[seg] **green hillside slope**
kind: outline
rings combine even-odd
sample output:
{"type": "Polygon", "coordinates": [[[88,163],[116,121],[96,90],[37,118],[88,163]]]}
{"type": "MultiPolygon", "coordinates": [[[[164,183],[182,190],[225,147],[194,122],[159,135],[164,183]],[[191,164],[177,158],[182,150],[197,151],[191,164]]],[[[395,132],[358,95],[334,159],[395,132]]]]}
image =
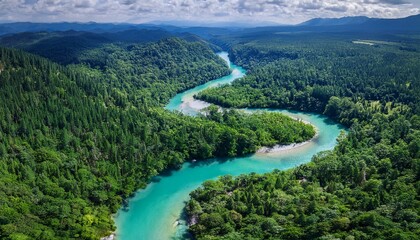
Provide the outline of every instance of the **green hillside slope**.
{"type": "MultiPolygon", "coordinates": [[[[253,123],[264,124],[259,118],[233,112],[223,113],[222,119],[231,119],[233,123],[247,123],[238,125],[215,121],[202,117],[193,118],[163,110],[161,106],[174,94],[208,80],[222,76],[228,72],[226,64],[205,45],[198,43],[190,43],[177,39],[169,39],[155,43],[132,46],[129,50],[113,45],[91,51],[92,56],[105,56],[107,60],[101,68],[91,68],[87,65],[60,66],[46,59],[16,50],[0,48],[0,235],[0,239],[96,239],[107,234],[114,229],[111,216],[136,189],[144,187],[151,178],[166,169],[179,167],[185,160],[246,154],[255,151],[263,142],[251,127],[253,123]]],[[[308,129],[299,133],[291,133],[290,137],[304,140],[314,136],[313,128],[281,115],[273,115],[272,128],[263,129],[264,141],[281,142],[271,131],[276,132],[275,125],[281,122],[283,128],[308,129]]]]}

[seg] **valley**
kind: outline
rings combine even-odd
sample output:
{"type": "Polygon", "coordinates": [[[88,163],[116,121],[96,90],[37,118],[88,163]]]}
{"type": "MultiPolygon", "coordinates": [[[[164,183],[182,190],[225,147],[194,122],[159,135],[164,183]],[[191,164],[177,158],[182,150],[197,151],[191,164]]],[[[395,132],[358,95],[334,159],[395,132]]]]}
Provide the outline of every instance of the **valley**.
{"type": "MultiPolygon", "coordinates": [[[[318,114],[302,113],[277,110],[259,110],[261,111],[280,112],[293,117],[306,120],[315,125],[320,134],[307,146],[278,153],[250,155],[243,157],[210,159],[204,162],[197,162],[185,163],[180,170],[168,172],[154,178],[151,183],[144,190],[140,190],[130,201],[126,209],[121,209],[117,214],[116,220],[117,226],[116,236],[120,239],[184,239],[188,236],[187,227],[188,220],[183,212],[184,205],[188,198],[189,192],[201,185],[206,180],[210,180],[225,175],[236,176],[247,173],[263,173],[272,171],[276,169],[288,169],[310,161],[312,155],[318,152],[332,149],[335,144],[335,140],[343,128],[339,125],[332,122],[328,122],[326,118],[318,114]]],[[[229,62],[232,71],[231,75],[214,80],[190,90],[177,94],[165,108],[172,110],[177,110],[189,115],[197,115],[205,104],[191,104],[196,101],[191,97],[204,89],[227,84],[245,75],[245,70],[229,62]]],[[[219,53],[225,60],[229,60],[226,53],[219,53]]]]}
{"type": "Polygon", "coordinates": [[[217,27],[122,23],[0,23],[0,239],[14,240],[39,239],[97,239],[114,234],[117,240],[214,239],[417,239],[420,231],[420,14],[402,18],[388,19],[365,17],[315,18],[296,25],[275,25],[254,27],[237,25],[217,27]]]}

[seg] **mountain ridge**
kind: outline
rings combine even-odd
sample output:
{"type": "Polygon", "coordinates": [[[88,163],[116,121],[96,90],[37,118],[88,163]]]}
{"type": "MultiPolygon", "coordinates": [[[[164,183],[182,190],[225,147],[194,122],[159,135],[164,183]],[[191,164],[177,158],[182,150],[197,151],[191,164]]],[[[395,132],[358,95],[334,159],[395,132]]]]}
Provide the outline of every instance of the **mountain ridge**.
{"type": "Polygon", "coordinates": [[[158,29],[163,29],[170,32],[187,32],[191,29],[218,29],[223,32],[227,30],[231,30],[261,28],[273,28],[286,29],[294,31],[299,30],[323,31],[328,27],[335,31],[349,30],[353,31],[359,28],[364,31],[376,28],[379,30],[420,30],[420,14],[401,18],[390,19],[380,18],[371,18],[364,16],[349,16],[338,18],[314,18],[296,25],[285,25],[269,23],[265,25],[257,24],[246,24],[239,22],[214,23],[200,26],[200,23],[194,24],[189,23],[188,27],[179,25],[186,22],[158,22],[154,22],[138,24],[126,23],[107,23],[85,22],[66,22],[44,23],[21,22],[5,23],[0,23],[0,36],[10,34],[25,32],[38,32],[45,31],[49,32],[58,31],[67,31],[69,30],[95,32],[101,33],[108,32],[119,32],[128,30],[143,29],[155,30],[158,29]]]}
{"type": "Polygon", "coordinates": [[[372,18],[370,18],[365,16],[347,16],[349,17],[333,18],[314,18],[296,25],[299,26],[318,26],[337,25],[358,24],[359,24],[363,23],[367,21],[372,18]]]}

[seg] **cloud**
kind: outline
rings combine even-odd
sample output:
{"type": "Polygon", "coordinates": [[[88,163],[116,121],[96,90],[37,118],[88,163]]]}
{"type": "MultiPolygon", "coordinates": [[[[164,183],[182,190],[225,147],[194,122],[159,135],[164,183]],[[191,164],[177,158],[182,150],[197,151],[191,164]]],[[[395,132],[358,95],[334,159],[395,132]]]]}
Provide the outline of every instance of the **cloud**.
{"type": "Polygon", "coordinates": [[[316,0],[313,0],[309,1],[304,1],[300,2],[297,6],[302,9],[309,10],[318,10],[324,7],[324,2],[316,0]]]}
{"type": "Polygon", "coordinates": [[[124,5],[131,5],[137,2],[135,1],[137,0],[120,0],[119,2],[124,5]]]}
{"type": "Polygon", "coordinates": [[[325,7],[325,9],[330,11],[337,12],[345,13],[348,9],[348,7],[346,6],[340,5],[342,6],[338,5],[333,6],[325,7]]]}
{"type": "Polygon", "coordinates": [[[63,21],[132,22],[144,22],[156,20],[186,20],[206,22],[217,21],[270,21],[284,23],[297,23],[315,17],[337,17],[363,15],[371,17],[384,17],[388,18],[405,16],[420,13],[416,0],[0,0],[0,21],[32,21],[36,22],[63,21]]]}
{"type": "Polygon", "coordinates": [[[90,8],[94,6],[96,2],[96,0],[78,0],[74,1],[74,7],[77,8],[90,8]]]}
{"type": "Polygon", "coordinates": [[[363,2],[368,3],[372,3],[377,4],[379,3],[388,4],[397,5],[407,4],[411,3],[406,0],[366,0],[363,2]]]}

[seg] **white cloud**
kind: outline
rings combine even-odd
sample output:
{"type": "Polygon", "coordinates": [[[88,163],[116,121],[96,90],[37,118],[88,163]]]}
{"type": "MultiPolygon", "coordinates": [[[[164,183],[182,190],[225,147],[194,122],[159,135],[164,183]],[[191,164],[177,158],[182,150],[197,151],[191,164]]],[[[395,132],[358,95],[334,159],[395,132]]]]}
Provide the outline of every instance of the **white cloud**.
{"type": "Polygon", "coordinates": [[[283,23],[297,23],[315,17],[335,17],[363,15],[373,17],[400,17],[420,13],[417,5],[413,5],[417,0],[0,0],[0,21],[33,21],[38,22],[63,21],[134,22],[145,22],[155,20],[188,20],[205,22],[206,21],[271,21],[283,23]]]}

